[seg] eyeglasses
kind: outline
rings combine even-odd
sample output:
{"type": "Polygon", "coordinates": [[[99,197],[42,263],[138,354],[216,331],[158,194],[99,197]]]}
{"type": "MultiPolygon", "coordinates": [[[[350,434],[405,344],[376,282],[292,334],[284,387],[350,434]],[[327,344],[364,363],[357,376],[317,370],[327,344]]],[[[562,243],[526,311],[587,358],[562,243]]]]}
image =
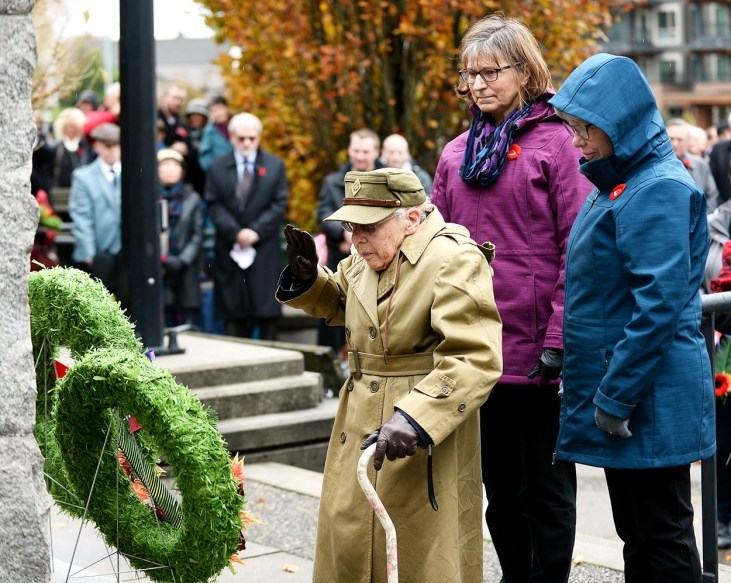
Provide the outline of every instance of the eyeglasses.
{"type": "Polygon", "coordinates": [[[566,120],[561,120],[564,126],[572,137],[576,134],[584,140],[589,140],[589,129],[595,126],[593,124],[579,125],[573,125],[569,124],[566,120]]]}
{"type": "Polygon", "coordinates": [[[400,210],[393,213],[384,219],[375,223],[369,224],[361,224],[346,222],[341,222],[341,225],[345,231],[352,233],[356,228],[369,235],[375,234],[381,225],[396,217],[404,216],[405,212],[406,211],[400,210]]]}
{"type": "Polygon", "coordinates": [[[475,83],[478,74],[486,84],[497,80],[501,71],[511,68],[511,64],[503,67],[495,69],[484,69],[480,71],[476,71],[469,69],[461,69],[459,72],[462,81],[470,85],[475,83]]]}
{"type": "Polygon", "coordinates": [[[239,142],[251,141],[253,142],[257,140],[259,136],[244,136],[236,135],[235,134],[234,139],[239,142]]]}

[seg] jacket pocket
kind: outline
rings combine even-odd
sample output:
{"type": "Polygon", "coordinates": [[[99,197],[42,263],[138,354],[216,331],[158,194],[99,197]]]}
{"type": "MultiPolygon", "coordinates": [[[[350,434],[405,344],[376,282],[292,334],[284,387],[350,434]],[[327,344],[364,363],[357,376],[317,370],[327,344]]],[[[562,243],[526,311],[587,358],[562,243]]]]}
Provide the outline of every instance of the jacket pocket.
{"type": "Polygon", "coordinates": [[[426,383],[423,382],[414,387],[417,391],[434,398],[444,398],[449,396],[454,390],[454,381],[448,377],[440,374],[436,374],[426,383]]]}

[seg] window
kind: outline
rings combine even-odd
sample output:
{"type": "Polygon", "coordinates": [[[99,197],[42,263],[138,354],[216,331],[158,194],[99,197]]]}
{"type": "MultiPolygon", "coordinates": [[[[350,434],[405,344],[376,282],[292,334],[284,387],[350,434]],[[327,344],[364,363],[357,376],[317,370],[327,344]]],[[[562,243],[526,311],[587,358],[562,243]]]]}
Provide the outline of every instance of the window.
{"type": "Polygon", "coordinates": [[[629,24],[629,14],[625,14],[615,15],[608,33],[609,40],[613,42],[617,42],[629,40],[630,35],[629,24]]]}
{"type": "Polygon", "coordinates": [[[731,81],[731,58],[729,55],[725,55],[719,54],[717,57],[717,82],[727,82],[731,81]]]}
{"type": "Polygon", "coordinates": [[[717,33],[718,36],[727,36],[731,35],[731,7],[718,5],[715,10],[715,18],[717,33]]]}
{"type": "Polygon", "coordinates": [[[659,65],[660,83],[668,83],[672,84],[677,82],[677,77],[676,62],[671,60],[660,60],[659,65]]]}
{"type": "Polygon", "coordinates": [[[676,34],[676,16],[675,12],[659,11],[658,14],[658,35],[659,39],[674,39],[676,34]]]}

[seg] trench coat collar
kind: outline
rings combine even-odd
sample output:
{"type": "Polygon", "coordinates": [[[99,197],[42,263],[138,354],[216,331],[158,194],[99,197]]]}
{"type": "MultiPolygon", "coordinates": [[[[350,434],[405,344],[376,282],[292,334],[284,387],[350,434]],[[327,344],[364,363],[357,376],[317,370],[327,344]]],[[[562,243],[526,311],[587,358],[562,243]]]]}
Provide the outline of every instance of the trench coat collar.
{"type": "Polygon", "coordinates": [[[432,207],[425,221],[422,222],[416,232],[405,239],[399,253],[394,261],[381,274],[369,268],[364,260],[354,262],[346,274],[356,297],[375,326],[379,325],[377,305],[381,299],[391,293],[395,284],[399,262],[408,261],[412,266],[417,262],[434,236],[444,228],[446,224],[436,207],[432,207]]]}

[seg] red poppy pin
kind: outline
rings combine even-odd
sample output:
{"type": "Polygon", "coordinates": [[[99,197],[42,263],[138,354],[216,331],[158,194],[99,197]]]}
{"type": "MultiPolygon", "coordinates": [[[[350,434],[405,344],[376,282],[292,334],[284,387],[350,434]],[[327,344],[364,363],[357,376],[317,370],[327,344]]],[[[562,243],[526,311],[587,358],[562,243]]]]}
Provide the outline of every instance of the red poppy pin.
{"type": "Polygon", "coordinates": [[[257,171],[259,176],[262,177],[266,175],[266,168],[262,167],[259,167],[257,171]]]}
{"type": "Polygon", "coordinates": [[[624,191],[626,187],[626,184],[621,184],[617,186],[611,191],[611,192],[609,196],[610,200],[616,200],[624,191]]]}
{"type": "Polygon", "coordinates": [[[684,163],[685,168],[689,170],[692,169],[692,164],[691,160],[686,158],[686,159],[683,160],[683,165],[684,163]]]}
{"type": "Polygon", "coordinates": [[[514,160],[518,158],[520,156],[521,152],[521,148],[520,146],[516,144],[512,144],[509,149],[507,153],[507,159],[510,160],[514,160]]]}

